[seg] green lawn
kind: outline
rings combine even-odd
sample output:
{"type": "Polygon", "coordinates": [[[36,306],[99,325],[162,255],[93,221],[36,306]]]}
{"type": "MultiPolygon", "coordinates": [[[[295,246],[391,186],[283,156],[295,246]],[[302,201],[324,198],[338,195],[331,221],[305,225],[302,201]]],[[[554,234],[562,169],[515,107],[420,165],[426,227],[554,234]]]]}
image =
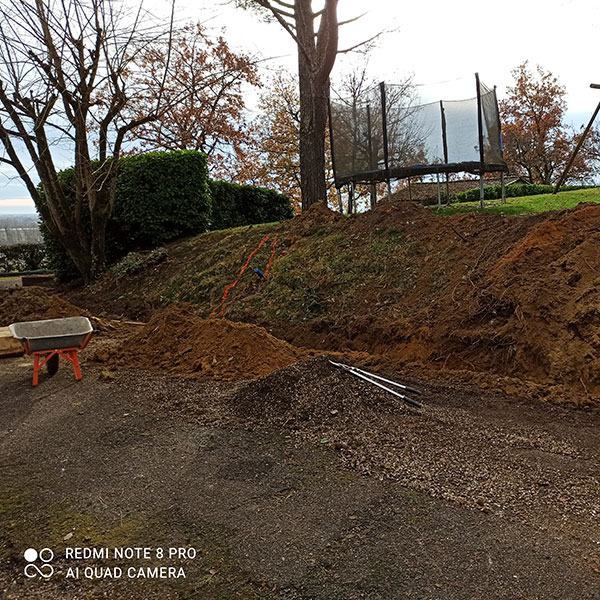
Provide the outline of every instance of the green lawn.
{"type": "Polygon", "coordinates": [[[440,214],[446,215],[469,212],[496,212],[506,215],[516,215],[571,208],[583,202],[591,202],[600,203],[600,187],[591,189],[577,190],[560,192],[556,195],[546,194],[513,198],[507,198],[505,204],[501,205],[499,200],[487,200],[484,210],[479,208],[479,202],[458,203],[447,207],[442,207],[438,212],[437,207],[431,207],[440,214]]]}

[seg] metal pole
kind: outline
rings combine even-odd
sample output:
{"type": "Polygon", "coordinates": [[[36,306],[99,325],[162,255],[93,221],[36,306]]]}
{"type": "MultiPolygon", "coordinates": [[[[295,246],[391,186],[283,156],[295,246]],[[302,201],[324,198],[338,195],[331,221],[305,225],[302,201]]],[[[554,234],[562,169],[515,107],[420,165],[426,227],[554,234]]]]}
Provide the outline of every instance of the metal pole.
{"type": "MultiPolygon", "coordinates": [[[[367,103],[366,112],[367,110],[367,149],[369,157],[369,170],[374,171],[377,166],[373,150],[372,135],[371,116],[370,107],[367,103]]],[[[372,210],[376,206],[377,196],[376,187],[376,183],[372,182],[370,185],[370,205],[372,210]]]]}
{"type": "Polygon", "coordinates": [[[381,103],[382,115],[382,123],[383,143],[384,157],[386,180],[387,184],[388,200],[391,200],[390,178],[389,167],[389,149],[388,142],[387,119],[387,109],[386,96],[385,83],[381,81],[380,86],[381,103]]]}
{"type": "Polygon", "coordinates": [[[484,209],[484,192],[483,177],[485,170],[483,136],[483,124],[482,111],[481,94],[479,74],[475,73],[477,93],[478,128],[479,140],[480,168],[480,207],[484,209]]]}
{"type": "MultiPolygon", "coordinates": [[[[554,189],[553,194],[557,193],[564,182],[574,162],[576,157],[592,126],[600,109],[600,102],[594,112],[576,147],[573,152],[569,161],[557,183],[554,189]]],[[[600,89],[600,84],[590,84],[590,87],[594,89],[600,89]]]]}
{"type": "Polygon", "coordinates": [[[438,208],[442,207],[441,206],[441,196],[440,183],[439,172],[436,174],[437,178],[437,198],[438,208]]]}
{"type": "Polygon", "coordinates": [[[480,173],[480,208],[484,208],[484,193],[485,195],[484,188],[484,177],[483,173],[480,173]]]}
{"type": "Polygon", "coordinates": [[[408,182],[409,196],[409,200],[412,201],[412,192],[411,183],[411,179],[412,178],[408,177],[408,182]]]}
{"type": "Polygon", "coordinates": [[[501,175],[501,204],[504,205],[506,201],[506,197],[505,178],[505,174],[502,170],[501,175]]]}
{"type": "Polygon", "coordinates": [[[450,174],[446,173],[445,181],[446,191],[446,204],[449,205],[450,203],[450,196],[449,179],[449,175],[450,174]]]}
{"type": "Polygon", "coordinates": [[[442,137],[444,160],[445,164],[448,164],[448,155],[447,134],[445,112],[445,110],[443,105],[443,101],[440,101],[441,119],[442,133],[442,137]]]}
{"type": "MultiPolygon", "coordinates": [[[[332,115],[331,108],[330,97],[328,97],[328,118],[330,149],[331,155],[332,167],[334,178],[334,184],[338,192],[338,200],[341,214],[343,213],[342,208],[340,197],[339,188],[337,185],[336,168],[334,148],[333,132],[332,121],[332,115]]],[[[327,204],[327,198],[326,201],[327,204]]]]}

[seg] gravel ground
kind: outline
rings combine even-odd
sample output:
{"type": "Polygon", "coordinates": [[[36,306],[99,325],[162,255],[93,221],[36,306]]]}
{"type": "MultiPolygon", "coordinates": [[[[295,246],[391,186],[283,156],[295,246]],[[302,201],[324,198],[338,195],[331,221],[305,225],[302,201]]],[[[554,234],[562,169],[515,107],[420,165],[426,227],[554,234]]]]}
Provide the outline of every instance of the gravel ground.
{"type": "Polygon", "coordinates": [[[91,362],[84,365],[84,380],[76,384],[67,368],[31,389],[31,360],[24,358],[1,361],[0,389],[0,597],[10,599],[183,599],[258,598],[332,600],[415,598],[596,599],[600,578],[598,511],[598,411],[554,407],[434,381],[406,381],[424,390],[422,410],[412,409],[318,359],[281,370],[257,381],[232,384],[176,378],[138,371],[103,372],[91,362]],[[65,578],[66,546],[177,545],[198,547],[199,559],[179,563],[187,569],[186,581],[76,581],[65,578]],[[45,583],[23,578],[24,548],[45,544],[57,551],[57,576],[45,583]]]}
{"type": "Polygon", "coordinates": [[[385,392],[331,365],[326,357],[321,357],[279,370],[262,379],[222,390],[222,397],[204,402],[182,396],[166,403],[197,417],[206,423],[225,423],[257,428],[266,426],[282,427],[301,439],[329,446],[337,450],[343,462],[365,474],[388,479],[422,492],[519,521],[525,521],[546,527],[563,527],[600,542],[600,412],[591,408],[575,409],[534,402],[441,382],[409,379],[408,383],[424,391],[422,409],[414,409],[385,392]]]}

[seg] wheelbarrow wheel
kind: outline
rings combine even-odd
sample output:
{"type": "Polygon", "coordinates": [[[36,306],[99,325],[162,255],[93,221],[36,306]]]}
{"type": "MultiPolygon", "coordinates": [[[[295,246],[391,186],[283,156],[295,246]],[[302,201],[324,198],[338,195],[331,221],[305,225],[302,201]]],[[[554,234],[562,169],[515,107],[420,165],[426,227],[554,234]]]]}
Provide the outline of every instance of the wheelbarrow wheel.
{"type": "Polygon", "coordinates": [[[55,375],[59,369],[59,354],[55,354],[47,361],[46,365],[48,374],[51,377],[55,375]]]}

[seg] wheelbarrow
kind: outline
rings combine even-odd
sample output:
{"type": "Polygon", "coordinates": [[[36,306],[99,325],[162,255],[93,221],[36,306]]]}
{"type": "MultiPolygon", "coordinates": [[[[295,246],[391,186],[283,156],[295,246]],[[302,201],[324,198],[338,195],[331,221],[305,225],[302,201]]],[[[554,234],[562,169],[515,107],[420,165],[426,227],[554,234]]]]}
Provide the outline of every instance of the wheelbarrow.
{"type": "Polygon", "coordinates": [[[91,338],[93,329],[88,318],[84,317],[69,317],[65,318],[15,323],[9,325],[9,330],[13,337],[20,341],[28,355],[34,355],[33,386],[37,386],[39,373],[42,367],[46,365],[50,375],[56,374],[60,355],[72,364],[76,380],[82,380],[82,375],[77,352],[85,348],[91,338]]]}

